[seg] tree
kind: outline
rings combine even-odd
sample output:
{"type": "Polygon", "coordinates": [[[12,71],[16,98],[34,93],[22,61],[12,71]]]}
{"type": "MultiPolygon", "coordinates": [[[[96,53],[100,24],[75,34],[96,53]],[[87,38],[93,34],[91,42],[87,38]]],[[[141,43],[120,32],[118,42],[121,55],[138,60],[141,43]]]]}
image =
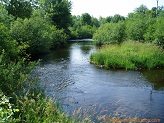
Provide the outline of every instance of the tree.
{"type": "Polygon", "coordinates": [[[53,25],[60,29],[62,29],[62,28],[66,30],[67,30],[69,25],[71,22],[71,2],[70,2],[67,0],[45,0],[43,4],[43,6],[44,10],[48,13],[52,21],[53,25]]]}
{"type": "Polygon", "coordinates": [[[90,14],[86,13],[83,13],[81,16],[81,19],[82,25],[91,25],[91,20],[92,16],[91,18],[90,14]]]}
{"type": "Polygon", "coordinates": [[[97,18],[92,17],[91,20],[91,25],[94,26],[99,27],[100,26],[99,22],[97,18]]]}
{"type": "Polygon", "coordinates": [[[153,7],[151,10],[152,17],[155,18],[156,17],[156,13],[157,9],[156,7],[153,7]]]}
{"type": "Polygon", "coordinates": [[[99,18],[99,22],[101,26],[102,25],[108,22],[106,18],[100,16],[99,18]]]}
{"type": "Polygon", "coordinates": [[[111,22],[115,23],[119,23],[117,22],[121,21],[126,19],[122,16],[118,14],[116,14],[111,18],[111,22]]]}
{"type": "Polygon", "coordinates": [[[30,2],[31,1],[21,0],[5,0],[7,1],[3,0],[4,5],[5,5],[8,12],[10,14],[17,18],[19,17],[20,18],[29,18],[31,16],[32,12],[33,8],[32,10],[32,6],[30,2]]]}
{"type": "Polygon", "coordinates": [[[106,21],[109,22],[111,22],[113,17],[112,16],[108,16],[107,18],[106,16],[106,21]]]}
{"type": "Polygon", "coordinates": [[[0,22],[4,24],[9,27],[10,25],[10,20],[11,20],[13,19],[9,16],[8,15],[8,11],[6,10],[4,5],[2,4],[0,4],[0,22]]]}
{"type": "Polygon", "coordinates": [[[141,4],[143,5],[139,5],[141,6],[137,8],[134,10],[135,13],[140,14],[145,14],[148,9],[145,5],[141,4]]]}
{"type": "Polygon", "coordinates": [[[108,23],[101,25],[93,36],[94,42],[96,45],[109,44],[115,44],[120,43],[124,40],[125,36],[125,23],[123,22],[119,22],[117,23],[108,23]]]}
{"type": "Polygon", "coordinates": [[[76,29],[76,30],[78,34],[78,38],[92,38],[93,35],[96,29],[96,27],[93,27],[89,25],[83,25],[85,26],[81,26],[81,27],[76,29]]]}
{"type": "Polygon", "coordinates": [[[147,27],[146,22],[147,22],[147,18],[144,18],[142,15],[138,14],[134,14],[133,17],[130,18],[126,20],[126,33],[128,37],[128,39],[137,40],[139,41],[144,40],[144,35],[146,32],[147,27]]]}

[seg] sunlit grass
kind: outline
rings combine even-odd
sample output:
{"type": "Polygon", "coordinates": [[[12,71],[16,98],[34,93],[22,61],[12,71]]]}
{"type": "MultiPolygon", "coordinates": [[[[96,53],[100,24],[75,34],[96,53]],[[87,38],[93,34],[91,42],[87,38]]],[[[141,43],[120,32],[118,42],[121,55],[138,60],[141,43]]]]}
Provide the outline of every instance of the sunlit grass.
{"type": "Polygon", "coordinates": [[[132,41],[128,41],[124,42],[120,45],[111,45],[103,46],[97,53],[91,54],[90,58],[91,62],[92,63],[103,66],[109,68],[116,68],[135,69],[148,69],[160,67],[164,67],[164,52],[161,48],[149,43],[143,43],[132,41]]]}

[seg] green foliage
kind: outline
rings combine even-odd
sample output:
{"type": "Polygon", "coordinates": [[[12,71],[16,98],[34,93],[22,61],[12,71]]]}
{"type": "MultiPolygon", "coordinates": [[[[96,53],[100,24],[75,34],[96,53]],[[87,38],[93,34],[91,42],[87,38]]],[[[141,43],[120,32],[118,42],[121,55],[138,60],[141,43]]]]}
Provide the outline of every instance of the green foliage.
{"type": "Polygon", "coordinates": [[[46,22],[39,18],[29,18],[31,19],[27,19],[21,20],[23,19],[17,19],[13,24],[12,22],[11,31],[12,38],[17,40],[17,42],[27,42],[29,46],[28,50],[28,54],[29,53],[33,55],[33,54],[37,54],[41,53],[48,52],[52,43],[52,39],[51,35],[52,35],[51,31],[52,29],[46,22]]]}
{"type": "Polygon", "coordinates": [[[133,13],[128,14],[128,16],[126,19],[122,16],[115,14],[117,15],[107,17],[105,18],[100,17],[99,20],[99,22],[101,26],[96,32],[93,37],[94,39],[94,43],[97,44],[107,44],[120,42],[123,39],[139,41],[144,42],[151,42],[156,44],[162,47],[164,47],[163,38],[164,37],[162,32],[163,28],[163,20],[164,7],[158,7],[158,19],[155,17],[157,17],[156,12],[156,7],[153,7],[150,11],[146,6],[142,5],[141,6],[135,9],[133,13]],[[119,28],[114,28],[117,24],[114,27],[112,23],[120,23],[120,21],[122,21],[126,24],[121,26],[124,26],[119,28]],[[118,34],[119,32],[120,34],[120,35],[118,34]],[[125,29],[125,34],[124,32],[125,29]]]}
{"type": "Polygon", "coordinates": [[[16,39],[18,43],[19,42],[24,42],[28,43],[29,47],[27,50],[27,53],[34,55],[42,53],[46,53],[47,52],[53,47],[58,47],[64,43],[66,42],[67,38],[66,34],[61,30],[59,30],[54,26],[50,24],[47,20],[40,18],[36,16],[29,19],[23,19],[25,20],[19,19],[18,19],[14,22],[12,24],[11,28],[11,32],[12,38],[16,39]]]}
{"type": "Polygon", "coordinates": [[[9,101],[9,98],[3,94],[3,93],[0,89],[0,122],[3,123],[1,122],[9,123],[10,122],[14,123],[18,120],[13,117],[14,113],[15,112],[19,112],[19,109],[14,109],[13,110],[12,105],[9,101]]]}
{"type": "Polygon", "coordinates": [[[85,25],[83,26],[82,26],[76,30],[78,34],[78,38],[92,38],[92,36],[96,29],[96,27],[93,27],[89,25],[85,25]]]}
{"type": "Polygon", "coordinates": [[[158,45],[163,47],[164,49],[164,30],[163,32],[164,28],[164,17],[160,17],[162,18],[159,18],[157,23],[156,30],[154,35],[155,39],[153,42],[158,45]]]}
{"type": "Polygon", "coordinates": [[[149,24],[145,34],[144,33],[144,38],[146,41],[153,42],[153,41],[155,37],[155,34],[154,36],[156,29],[157,25],[156,21],[157,22],[156,18],[152,18],[148,20],[148,22],[149,24]]]}
{"type": "Polygon", "coordinates": [[[20,114],[21,118],[20,121],[26,123],[41,123],[39,122],[46,123],[60,122],[63,123],[69,123],[71,122],[68,118],[64,113],[59,111],[59,109],[58,105],[53,102],[53,101],[49,99],[49,100],[44,98],[41,93],[38,94],[34,96],[34,93],[32,94],[28,92],[26,94],[18,97],[17,106],[18,106],[20,110],[20,114]]]}
{"type": "Polygon", "coordinates": [[[135,15],[134,16],[134,17],[127,20],[126,23],[126,31],[128,38],[128,39],[137,40],[139,41],[144,40],[144,34],[146,33],[147,25],[145,24],[146,22],[146,18],[145,18],[141,15],[137,14],[135,15]]]}
{"type": "MultiPolygon", "coordinates": [[[[99,19],[99,24],[102,25],[111,21],[110,19],[109,21],[108,17],[106,18],[104,18],[100,16],[99,19]]],[[[111,18],[111,17],[110,16],[110,18],[111,18]]]]}
{"type": "Polygon", "coordinates": [[[32,6],[30,1],[22,0],[2,0],[2,1],[6,7],[7,10],[9,14],[10,14],[17,18],[19,17],[20,18],[29,18],[32,13],[32,6]]]}
{"type": "Polygon", "coordinates": [[[82,25],[91,25],[91,20],[92,16],[91,18],[90,14],[86,13],[83,13],[81,16],[81,19],[82,25]]]}
{"type": "Polygon", "coordinates": [[[8,15],[8,11],[6,10],[4,5],[2,4],[0,4],[0,23],[3,23],[4,25],[9,27],[10,23],[10,19],[11,20],[13,19],[9,16],[8,15]]]}
{"type": "Polygon", "coordinates": [[[100,25],[99,20],[96,18],[92,17],[91,20],[91,26],[94,26],[98,28],[100,25]]]}
{"type": "Polygon", "coordinates": [[[30,63],[26,64],[24,60],[18,60],[20,61],[16,63],[8,60],[5,58],[8,57],[5,53],[2,53],[0,56],[0,76],[1,76],[0,80],[1,84],[0,82],[0,88],[4,93],[4,94],[8,95],[12,95],[15,92],[21,89],[22,87],[22,83],[26,81],[27,79],[28,73],[34,68],[36,64],[34,63],[30,63]]]}
{"type": "Polygon", "coordinates": [[[54,49],[65,46],[67,43],[68,37],[64,30],[63,29],[59,29],[61,30],[55,28],[53,31],[53,36],[52,34],[53,37],[52,44],[51,48],[54,49]]]}
{"type": "Polygon", "coordinates": [[[69,25],[71,21],[71,2],[67,0],[44,0],[44,4],[43,2],[44,7],[43,7],[45,11],[49,14],[49,16],[52,20],[53,25],[60,29],[65,29],[67,30],[69,25]]]}
{"type": "Polygon", "coordinates": [[[24,50],[25,49],[29,46],[28,45],[24,43],[20,42],[20,44],[18,44],[18,42],[14,40],[10,37],[10,33],[9,30],[4,24],[0,23],[0,40],[1,38],[0,42],[1,46],[0,44],[0,55],[4,53],[5,53],[5,60],[17,61],[19,59],[19,55],[25,55],[24,50]]]}
{"type": "Polygon", "coordinates": [[[100,27],[96,32],[93,37],[94,42],[96,45],[107,44],[115,44],[119,43],[123,41],[125,37],[125,26],[124,22],[120,22],[118,23],[107,23],[101,26],[100,27]]]}
{"type": "Polygon", "coordinates": [[[164,19],[163,17],[159,17],[161,18],[158,18],[158,22],[156,19],[152,19],[152,24],[151,22],[148,28],[146,31],[146,32],[144,36],[145,40],[146,40],[153,43],[158,45],[164,48],[164,31],[163,33],[164,27],[164,19]]]}
{"type": "Polygon", "coordinates": [[[88,38],[92,38],[92,37],[95,32],[97,28],[98,26],[99,28],[99,23],[98,19],[95,18],[90,16],[88,13],[85,13],[80,16],[72,16],[72,23],[69,28],[70,32],[71,32],[70,36],[72,39],[76,39],[79,38],[77,39],[88,38]]]}
{"type": "Polygon", "coordinates": [[[106,18],[108,22],[118,23],[120,21],[126,20],[124,19],[126,18],[118,14],[115,14],[112,18],[111,16],[111,20],[109,22],[109,18],[110,17],[106,18]]]}
{"type": "Polygon", "coordinates": [[[163,50],[156,46],[149,43],[142,43],[130,41],[126,42],[124,42],[120,45],[112,45],[101,48],[99,52],[91,55],[90,59],[92,63],[99,65],[102,65],[106,67],[115,68],[135,69],[139,69],[141,68],[148,69],[160,67],[164,67],[164,54],[163,50]]]}
{"type": "Polygon", "coordinates": [[[139,5],[141,6],[137,8],[134,10],[135,13],[140,14],[145,14],[148,9],[145,5],[141,4],[143,5],[139,5]]]}
{"type": "Polygon", "coordinates": [[[72,28],[74,27],[69,27],[69,29],[71,32],[71,38],[75,39],[80,38],[78,39],[87,38],[92,38],[92,36],[96,30],[97,28],[93,26],[87,25],[83,25],[85,26],[81,26],[76,29],[72,28]]]}
{"type": "MultiPolygon", "coordinates": [[[[44,123],[50,123],[54,122],[69,123],[74,122],[67,117],[63,112],[59,111],[58,105],[51,100],[46,99],[42,91],[37,84],[37,82],[32,75],[31,71],[38,65],[38,62],[30,62],[28,58],[29,53],[35,55],[41,53],[48,52],[52,48],[56,48],[60,46],[65,44],[68,37],[63,29],[58,29],[60,26],[64,27],[62,24],[60,25],[53,26],[50,21],[48,13],[41,8],[37,10],[34,10],[32,15],[29,13],[31,9],[31,4],[28,9],[23,0],[7,0],[5,5],[8,7],[8,13],[4,6],[0,2],[0,64],[0,122],[10,123],[19,122],[28,123],[32,122],[37,123],[43,122],[44,123]],[[10,14],[14,15],[17,19],[15,20],[11,18],[10,14]],[[24,10],[21,9],[25,6],[24,10]],[[20,5],[20,8],[16,6],[20,5]],[[1,93],[2,89],[3,93],[1,93]],[[9,101],[9,97],[11,97],[9,101]]],[[[59,14],[56,15],[65,16],[60,14],[59,14]]],[[[33,0],[29,3],[33,3],[33,0]]],[[[59,7],[60,11],[62,9],[59,7]]],[[[62,4],[59,5],[63,6],[62,4]]]]}

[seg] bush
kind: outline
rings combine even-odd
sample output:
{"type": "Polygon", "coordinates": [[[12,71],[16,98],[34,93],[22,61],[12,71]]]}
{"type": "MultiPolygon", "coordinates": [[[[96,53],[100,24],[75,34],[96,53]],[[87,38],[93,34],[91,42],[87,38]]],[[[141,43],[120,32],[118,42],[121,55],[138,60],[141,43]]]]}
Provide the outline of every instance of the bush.
{"type": "Polygon", "coordinates": [[[69,27],[69,29],[71,33],[71,35],[70,35],[72,39],[77,39],[77,38],[81,39],[88,38],[92,38],[92,37],[95,32],[97,28],[94,26],[87,25],[84,25],[80,26],[76,27],[78,28],[73,27],[69,27]]]}
{"type": "Polygon", "coordinates": [[[164,48],[164,31],[163,33],[164,27],[164,18],[163,17],[159,17],[161,18],[158,18],[158,22],[155,18],[154,20],[154,22],[152,18],[153,23],[150,25],[149,26],[144,36],[145,40],[146,40],[153,43],[158,45],[164,48]]]}
{"type": "Polygon", "coordinates": [[[29,19],[23,19],[25,20],[19,19],[12,23],[11,30],[11,34],[12,38],[17,40],[17,42],[27,42],[27,43],[29,46],[28,50],[27,48],[27,53],[33,55],[37,55],[37,54],[49,52],[50,48],[55,47],[57,47],[66,43],[67,37],[63,30],[59,30],[54,26],[49,23],[49,22],[44,19],[37,17],[33,17],[29,19]]]}
{"type": "Polygon", "coordinates": [[[83,25],[85,26],[81,26],[81,27],[76,29],[76,30],[78,34],[78,38],[92,38],[92,36],[96,29],[96,27],[93,27],[89,25],[83,25]]]}
{"type": "Polygon", "coordinates": [[[128,19],[126,22],[126,32],[128,39],[132,40],[143,41],[144,39],[144,35],[146,32],[147,27],[146,22],[147,21],[144,17],[140,15],[136,15],[136,17],[128,19]]]}
{"type": "Polygon", "coordinates": [[[164,17],[163,19],[162,17],[158,19],[156,30],[154,35],[155,39],[153,42],[158,45],[164,48],[164,30],[163,32],[164,28],[164,17]]]}
{"type": "Polygon", "coordinates": [[[99,65],[102,65],[106,67],[117,68],[134,69],[138,69],[142,68],[145,69],[149,68],[148,69],[160,67],[164,67],[164,51],[158,47],[152,44],[148,43],[143,43],[128,41],[129,42],[124,42],[120,45],[112,45],[101,48],[99,52],[91,55],[90,59],[92,63],[99,65]]]}
{"type": "Polygon", "coordinates": [[[65,46],[67,43],[68,37],[64,31],[63,29],[58,30],[60,29],[56,29],[54,31],[53,29],[53,34],[52,38],[53,36],[52,44],[51,48],[55,49],[61,47],[65,46]]]}
{"type": "Polygon", "coordinates": [[[155,34],[157,27],[157,22],[156,24],[157,20],[156,18],[152,18],[148,20],[148,22],[149,24],[145,34],[144,35],[144,39],[149,42],[153,42],[155,38],[155,34]]]}
{"type": "Polygon", "coordinates": [[[12,38],[16,39],[19,43],[22,42],[27,42],[29,46],[28,50],[27,48],[27,53],[29,53],[33,55],[36,54],[48,52],[52,44],[52,31],[51,33],[52,28],[51,27],[47,25],[48,24],[39,18],[29,18],[31,19],[27,19],[21,20],[23,19],[17,19],[13,24],[12,22],[11,31],[12,38]]]}
{"type": "Polygon", "coordinates": [[[120,43],[124,40],[125,36],[125,26],[124,22],[121,22],[117,23],[107,23],[99,27],[99,28],[93,36],[94,43],[97,45],[108,44],[116,44],[120,43]]]}
{"type": "Polygon", "coordinates": [[[6,10],[4,5],[0,4],[0,23],[2,23],[6,26],[9,27],[10,26],[10,22],[13,20],[12,16],[10,16],[8,15],[8,11],[6,10]]]}
{"type": "Polygon", "coordinates": [[[8,57],[4,52],[0,55],[0,77],[1,75],[0,80],[0,88],[4,93],[6,95],[13,95],[11,94],[15,93],[21,89],[22,89],[22,84],[27,80],[28,72],[29,74],[31,70],[35,67],[36,63],[31,63],[31,62],[27,64],[28,63],[25,63],[24,59],[18,59],[20,60],[16,63],[17,62],[13,62],[5,58],[8,57]]]}
{"type": "MultiPolygon", "coordinates": [[[[6,55],[7,53],[6,57],[9,56],[10,56],[10,60],[14,60],[18,59],[18,53],[19,55],[22,51],[23,53],[23,46],[24,48],[26,47],[25,44],[17,45],[19,44],[8,35],[10,35],[9,30],[3,23],[0,23],[0,45],[1,43],[0,48],[0,56],[4,50],[6,55]]],[[[9,60],[9,57],[8,58],[9,60]]]]}

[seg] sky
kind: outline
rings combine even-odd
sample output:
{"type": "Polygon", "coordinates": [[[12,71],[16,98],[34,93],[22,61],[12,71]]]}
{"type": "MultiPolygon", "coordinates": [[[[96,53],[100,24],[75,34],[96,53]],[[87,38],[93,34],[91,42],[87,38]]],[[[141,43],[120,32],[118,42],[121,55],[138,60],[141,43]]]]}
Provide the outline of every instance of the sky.
{"type": "MultiPolygon", "coordinates": [[[[112,16],[116,14],[119,14],[126,17],[128,14],[129,13],[134,12],[134,9],[139,7],[142,4],[148,7],[148,9],[150,9],[157,6],[157,0],[70,0],[72,3],[72,9],[71,11],[72,15],[80,15],[84,13],[88,13],[92,16],[98,18],[101,16],[102,17],[112,16]]],[[[159,6],[164,6],[164,0],[158,0],[159,6]]]]}

